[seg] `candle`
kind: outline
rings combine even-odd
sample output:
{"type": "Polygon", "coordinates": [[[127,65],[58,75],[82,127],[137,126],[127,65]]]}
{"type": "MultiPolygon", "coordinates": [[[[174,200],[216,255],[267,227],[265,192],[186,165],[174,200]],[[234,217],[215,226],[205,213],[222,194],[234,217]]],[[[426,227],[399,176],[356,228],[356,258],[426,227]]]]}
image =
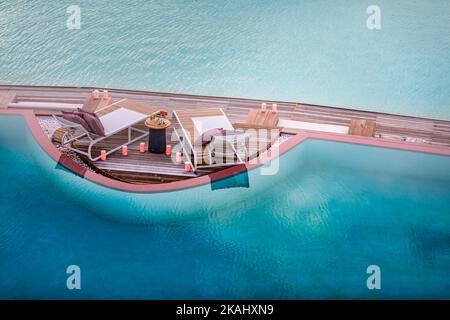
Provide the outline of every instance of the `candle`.
{"type": "Polygon", "coordinates": [[[277,111],[277,104],[272,104],[272,112],[277,113],[278,109],[277,111]]]}
{"type": "Polygon", "coordinates": [[[166,152],[165,152],[167,156],[170,156],[171,154],[171,145],[166,145],[166,152]]]}
{"type": "Polygon", "coordinates": [[[93,98],[97,100],[97,98],[98,100],[100,96],[99,95],[99,89],[98,91],[97,89],[93,91],[93,98]]]}
{"type": "Polygon", "coordinates": [[[128,149],[126,145],[122,146],[122,154],[123,156],[127,156],[128,154],[128,149]]]}
{"type": "Polygon", "coordinates": [[[176,163],[179,164],[182,162],[182,157],[181,152],[177,152],[176,155],[176,163]]]}
{"type": "Polygon", "coordinates": [[[106,156],[106,150],[101,150],[101,154],[100,159],[103,161],[107,160],[106,159],[107,154],[106,156]]]}
{"type": "Polygon", "coordinates": [[[143,142],[140,143],[140,148],[139,149],[141,153],[144,153],[145,151],[145,143],[143,142]]]}
{"type": "Polygon", "coordinates": [[[103,99],[109,99],[109,95],[108,90],[104,90],[103,93],[103,99]]]}
{"type": "Polygon", "coordinates": [[[261,106],[261,111],[264,112],[267,110],[267,104],[266,103],[262,103],[261,106]]]}
{"type": "Polygon", "coordinates": [[[188,172],[191,170],[191,167],[189,162],[187,160],[185,163],[185,171],[188,172]]]}

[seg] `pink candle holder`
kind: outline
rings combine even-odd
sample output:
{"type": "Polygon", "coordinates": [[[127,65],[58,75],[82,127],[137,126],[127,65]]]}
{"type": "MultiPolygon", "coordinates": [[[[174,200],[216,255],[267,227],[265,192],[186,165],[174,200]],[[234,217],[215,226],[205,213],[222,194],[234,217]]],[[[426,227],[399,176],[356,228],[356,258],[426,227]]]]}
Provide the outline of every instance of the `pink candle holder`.
{"type": "Polygon", "coordinates": [[[185,171],[187,172],[191,171],[191,166],[189,162],[187,160],[185,163],[185,171]]]}
{"type": "Polygon", "coordinates": [[[261,106],[261,110],[262,112],[266,112],[267,108],[267,104],[266,103],[262,103],[261,106]]]}
{"type": "Polygon", "coordinates": [[[181,152],[177,152],[176,154],[176,158],[175,160],[177,164],[183,163],[182,162],[182,157],[181,152]]]}
{"type": "Polygon", "coordinates": [[[126,145],[125,145],[123,146],[122,147],[122,155],[124,156],[128,156],[128,149],[126,145]]]}
{"type": "Polygon", "coordinates": [[[166,151],[165,152],[166,156],[170,156],[171,154],[171,145],[166,145],[166,151]]]}
{"type": "Polygon", "coordinates": [[[141,142],[139,147],[139,151],[142,153],[146,152],[145,151],[145,143],[143,142],[141,142]]]}
{"type": "Polygon", "coordinates": [[[109,94],[108,90],[104,90],[103,93],[103,99],[109,99],[109,94]]]}
{"type": "Polygon", "coordinates": [[[97,89],[93,91],[93,97],[96,101],[97,100],[100,98],[99,89],[98,91],[97,89]]]}
{"type": "Polygon", "coordinates": [[[272,104],[272,111],[273,113],[277,113],[278,112],[277,105],[278,104],[272,104]]]}
{"type": "Polygon", "coordinates": [[[101,159],[103,161],[105,161],[107,156],[106,154],[106,150],[101,150],[100,160],[101,159]]]}

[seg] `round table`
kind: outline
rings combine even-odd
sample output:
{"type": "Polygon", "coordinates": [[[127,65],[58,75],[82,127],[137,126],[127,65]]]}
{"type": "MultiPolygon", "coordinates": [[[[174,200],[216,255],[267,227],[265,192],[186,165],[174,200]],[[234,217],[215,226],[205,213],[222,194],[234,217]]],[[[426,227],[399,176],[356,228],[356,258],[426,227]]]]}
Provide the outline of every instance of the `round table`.
{"type": "Polygon", "coordinates": [[[145,121],[145,125],[149,130],[149,136],[148,151],[152,153],[156,153],[160,154],[165,153],[166,149],[166,130],[171,124],[170,120],[163,118],[154,118],[157,120],[152,120],[148,119],[145,121]]]}

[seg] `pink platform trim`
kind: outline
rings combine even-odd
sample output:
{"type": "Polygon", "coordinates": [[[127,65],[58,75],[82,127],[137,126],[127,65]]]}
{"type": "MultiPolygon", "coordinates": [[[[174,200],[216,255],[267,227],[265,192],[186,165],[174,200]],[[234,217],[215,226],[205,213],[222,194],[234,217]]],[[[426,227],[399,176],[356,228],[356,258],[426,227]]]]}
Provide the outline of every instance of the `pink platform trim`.
{"type": "Polygon", "coordinates": [[[60,159],[59,157],[58,163],[68,169],[80,176],[83,177],[84,177],[87,170],[87,169],[81,166],[72,160],[71,158],[64,154],[61,154],[60,159]]]}
{"type": "Polygon", "coordinates": [[[123,191],[145,193],[168,192],[209,184],[213,182],[242,172],[252,170],[281,155],[308,139],[315,139],[363,145],[408,151],[436,154],[450,157],[450,149],[441,147],[420,145],[411,143],[387,141],[373,138],[335,134],[330,133],[308,132],[300,133],[282,143],[279,148],[279,152],[266,153],[261,157],[262,161],[257,164],[244,164],[231,167],[208,175],[190,179],[162,184],[148,185],[136,185],[111,179],[94,172],[85,169],[68,157],[63,155],[50,141],[41,128],[33,111],[28,110],[1,109],[0,115],[19,115],[23,116],[35,139],[46,153],[55,161],[84,178],[90,181],[103,186],[123,191]]]}

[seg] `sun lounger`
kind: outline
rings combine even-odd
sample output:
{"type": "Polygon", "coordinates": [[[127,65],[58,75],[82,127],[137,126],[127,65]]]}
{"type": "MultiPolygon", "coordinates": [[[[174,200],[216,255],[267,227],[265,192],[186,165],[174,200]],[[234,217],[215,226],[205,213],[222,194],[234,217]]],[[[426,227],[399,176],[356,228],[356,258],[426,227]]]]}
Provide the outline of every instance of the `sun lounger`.
{"type": "Polygon", "coordinates": [[[224,166],[233,165],[246,161],[236,154],[237,150],[242,150],[231,144],[235,143],[241,143],[243,139],[238,139],[236,135],[228,134],[224,137],[214,137],[208,146],[204,146],[199,140],[202,134],[212,129],[222,129],[232,133],[234,129],[231,123],[221,108],[199,108],[201,109],[181,110],[173,111],[179,125],[179,129],[175,127],[174,131],[181,143],[186,160],[190,163],[193,170],[194,171],[202,167],[224,166]],[[213,161],[216,156],[217,151],[217,160],[221,154],[220,161],[213,161]]]}
{"type": "Polygon", "coordinates": [[[278,126],[279,119],[278,112],[274,112],[270,110],[260,108],[262,109],[250,109],[246,118],[245,122],[241,123],[235,123],[233,124],[235,128],[250,129],[248,128],[257,129],[278,129],[277,124],[278,126]]]}
{"type": "Polygon", "coordinates": [[[173,111],[180,128],[175,128],[175,133],[180,141],[183,149],[186,160],[190,163],[194,171],[199,168],[236,165],[243,163],[257,156],[262,152],[268,149],[271,144],[279,135],[278,129],[275,139],[272,136],[267,139],[267,132],[272,131],[267,129],[233,130],[235,129],[221,108],[204,108],[200,109],[182,110],[173,111]],[[226,134],[215,135],[207,145],[202,145],[201,135],[212,129],[223,129],[226,134]]]}
{"type": "Polygon", "coordinates": [[[249,136],[244,133],[230,133],[232,134],[220,135],[214,136],[212,140],[206,147],[207,152],[204,152],[204,157],[203,162],[211,166],[216,166],[243,163],[247,160],[247,148],[249,136]]]}
{"type": "Polygon", "coordinates": [[[95,112],[104,128],[104,136],[96,135],[85,129],[82,125],[66,120],[60,116],[52,115],[63,127],[70,129],[69,132],[75,136],[70,137],[66,134],[62,139],[61,145],[73,151],[86,156],[92,161],[96,161],[100,159],[100,155],[96,156],[92,156],[92,149],[97,143],[114,135],[124,130],[128,130],[128,140],[106,152],[107,155],[119,150],[122,146],[131,144],[148,136],[148,131],[143,130],[133,127],[133,126],[146,120],[149,115],[157,114],[160,110],[145,111],[140,108],[134,110],[126,105],[131,103],[124,100],[120,101],[103,108],[95,112]],[[84,151],[79,148],[73,146],[73,143],[81,141],[87,143],[87,151],[84,151]],[[140,134],[136,137],[132,138],[132,130],[140,134]]]}

